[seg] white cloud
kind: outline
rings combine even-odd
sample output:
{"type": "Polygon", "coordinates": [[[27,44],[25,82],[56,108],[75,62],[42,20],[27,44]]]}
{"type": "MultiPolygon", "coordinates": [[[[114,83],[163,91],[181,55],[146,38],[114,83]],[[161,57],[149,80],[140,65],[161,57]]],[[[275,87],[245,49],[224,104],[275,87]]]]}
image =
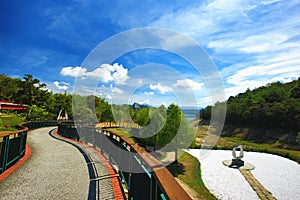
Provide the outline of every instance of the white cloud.
{"type": "Polygon", "coordinates": [[[187,34],[193,37],[202,38],[206,36],[222,30],[222,24],[230,23],[247,18],[246,14],[244,13],[254,8],[254,5],[248,2],[242,0],[238,1],[234,0],[215,0],[208,3],[202,3],[197,6],[192,7],[188,7],[185,9],[180,9],[175,12],[170,12],[164,15],[156,21],[150,24],[150,26],[163,27],[167,27],[187,34]]]}
{"type": "Polygon", "coordinates": [[[122,94],[124,93],[123,90],[119,89],[121,88],[114,87],[111,89],[113,93],[122,94]]]}
{"type": "Polygon", "coordinates": [[[212,53],[210,55],[222,70],[222,74],[227,80],[226,88],[228,93],[241,92],[236,90],[260,86],[273,80],[289,80],[297,74],[299,75],[300,64],[299,59],[300,50],[299,35],[299,27],[300,21],[298,9],[300,2],[294,1],[267,0],[261,1],[227,0],[212,0],[210,1],[205,1],[194,6],[167,12],[150,25],[173,29],[190,36],[201,44],[209,48],[212,53]]]}
{"type": "Polygon", "coordinates": [[[289,59],[289,56],[281,56],[282,59],[276,58],[272,58],[268,60],[270,64],[261,64],[238,70],[227,78],[227,83],[232,84],[225,89],[226,97],[233,96],[237,95],[239,93],[244,92],[247,88],[252,89],[274,82],[279,81],[284,83],[289,82],[298,78],[300,73],[300,59],[289,59]],[[276,61],[271,63],[271,60],[276,61]]]}
{"type": "Polygon", "coordinates": [[[235,85],[239,85],[243,82],[250,79],[255,79],[264,78],[268,79],[268,77],[273,76],[286,76],[286,75],[291,73],[300,75],[300,59],[294,59],[296,60],[291,60],[280,62],[273,63],[265,65],[259,65],[246,68],[238,71],[227,79],[227,82],[235,85]]]}
{"type": "Polygon", "coordinates": [[[227,50],[238,51],[246,53],[257,53],[262,52],[279,50],[280,49],[285,48],[284,42],[291,36],[286,35],[286,33],[275,33],[272,31],[265,33],[257,33],[256,35],[252,35],[248,33],[243,33],[244,37],[233,38],[232,36],[237,33],[231,34],[233,35],[228,35],[227,37],[215,40],[209,42],[208,45],[209,48],[213,48],[217,51],[223,51],[227,50]]]}
{"type": "Polygon", "coordinates": [[[151,102],[149,99],[145,99],[147,100],[139,101],[136,103],[143,104],[150,104],[151,102]]]}
{"type": "Polygon", "coordinates": [[[107,94],[105,98],[109,100],[113,99],[112,98],[112,96],[108,94],[108,96],[107,94]]]}
{"type": "Polygon", "coordinates": [[[152,91],[148,91],[150,92],[144,92],[144,94],[148,95],[152,95],[156,94],[152,91]]]}
{"type": "Polygon", "coordinates": [[[175,84],[174,85],[175,87],[179,87],[187,90],[199,91],[202,87],[205,84],[197,82],[196,82],[190,79],[180,79],[182,80],[177,80],[175,84]]]}
{"type": "Polygon", "coordinates": [[[86,72],[88,70],[82,67],[78,66],[76,67],[63,67],[60,73],[62,74],[60,75],[67,76],[75,77],[80,76],[84,76],[84,75],[86,72]]]}
{"type": "Polygon", "coordinates": [[[57,89],[62,90],[67,90],[69,88],[69,84],[65,82],[61,82],[55,81],[53,83],[56,87],[57,89]]]}
{"type": "Polygon", "coordinates": [[[60,73],[64,76],[80,77],[84,78],[88,77],[93,78],[97,78],[101,81],[105,83],[112,82],[114,82],[118,84],[125,84],[126,80],[128,80],[129,76],[128,75],[128,69],[125,69],[122,64],[121,64],[116,63],[112,65],[108,64],[103,64],[101,65],[97,68],[92,71],[88,72],[86,68],[82,67],[63,67],[60,73]]]}
{"type": "Polygon", "coordinates": [[[280,0],[262,0],[261,3],[265,5],[273,4],[274,3],[282,1],[280,0]]]}
{"type": "Polygon", "coordinates": [[[172,91],[172,87],[171,89],[170,87],[161,85],[161,83],[156,83],[158,84],[150,84],[150,88],[151,90],[155,90],[159,91],[160,94],[164,94],[172,91]]]}

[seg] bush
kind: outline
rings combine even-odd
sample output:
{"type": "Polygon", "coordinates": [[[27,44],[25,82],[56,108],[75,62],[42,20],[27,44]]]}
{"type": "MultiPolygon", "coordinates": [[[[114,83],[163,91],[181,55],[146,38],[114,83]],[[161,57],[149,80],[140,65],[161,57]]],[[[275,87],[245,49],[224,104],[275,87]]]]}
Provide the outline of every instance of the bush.
{"type": "Polygon", "coordinates": [[[298,137],[297,135],[296,140],[297,144],[300,144],[300,132],[298,132],[298,137]]]}

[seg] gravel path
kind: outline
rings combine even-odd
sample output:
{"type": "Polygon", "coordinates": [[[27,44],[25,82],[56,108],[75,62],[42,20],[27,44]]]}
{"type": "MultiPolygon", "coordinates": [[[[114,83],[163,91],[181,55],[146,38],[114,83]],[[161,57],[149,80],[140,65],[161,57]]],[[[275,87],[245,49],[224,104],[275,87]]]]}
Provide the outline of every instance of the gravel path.
{"type": "MultiPolygon", "coordinates": [[[[201,163],[202,177],[207,188],[220,199],[258,199],[258,197],[242,175],[238,170],[229,168],[223,165],[222,160],[232,159],[231,151],[219,150],[211,150],[213,151],[206,150],[193,149],[186,151],[190,154],[198,158],[201,163]]],[[[299,199],[300,193],[300,165],[295,162],[279,156],[269,154],[252,152],[245,152],[243,160],[254,165],[256,167],[251,172],[256,178],[267,190],[271,192],[274,197],[280,200],[290,199],[299,199]]]]}
{"type": "Polygon", "coordinates": [[[87,199],[88,196],[89,178],[88,168],[84,159],[80,152],[75,148],[69,144],[55,139],[49,136],[49,131],[54,128],[48,127],[50,128],[43,128],[35,130],[29,133],[27,140],[27,142],[33,150],[31,157],[17,170],[6,179],[0,183],[0,199],[87,199]]]}

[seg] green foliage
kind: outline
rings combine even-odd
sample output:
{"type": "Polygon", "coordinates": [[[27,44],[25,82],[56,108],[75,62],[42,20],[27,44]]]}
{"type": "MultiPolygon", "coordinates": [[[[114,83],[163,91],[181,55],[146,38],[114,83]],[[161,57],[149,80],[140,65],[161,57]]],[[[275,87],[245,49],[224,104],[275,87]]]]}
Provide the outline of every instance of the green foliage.
{"type": "Polygon", "coordinates": [[[40,107],[33,105],[35,106],[29,106],[28,109],[29,111],[26,117],[26,120],[29,121],[38,120],[42,120],[51,119],[50,116],[51,116],[48,111],[44,108],[40,107]]]}
{"type": "MultiPolygon", "coordinates": [[[[300,86],[300,77],[299,80],[284,84],[279,82],[273,83],[266,86],[255,89],[251,91],[249,89],[245,92],[241,93],[234,97],[232,95],[227,102],[226,123],[229,124],[244,125],[263,128],[275,128],[296,131],[300,131],[300,100],[299,96],[300,86]]],[[[216,104],[213,107],[209,106],[200,111],[200,117],[204,119],[210,119],[210,114],[212,109],[217,109],[216,104]]]]}
{"type": "Polygon", "coordinates": [[[160,107],[156,108],[152,108],[148,109],[149,115],[146,117],[148,118],[147,121],[148,123],[146,127],[144,129],[143,127],[142,134],[145,136],[152,136],[157,135],[162,128],[166,121],[166,110],[164,106],[162,104],[160,107]]]}
{"type": "Polygon", "coordinates": [[[206,120],[211,118],[212,106],[207,106],[206,108],[201,110],[200,113],[200,118],[205,119],[206,120]]]}
{"type": "Polygon", "coordinates": [[[89,96],[87,97],[83,97],[79,95],[74,94],[72,98],[73,102],[73,118],[77,121],[87,122],[91,123],[90,122],[94,123],[97,122],[96,116],[93,112],[91,108],[88,107],[88,104],[89,96]]]}
{"type": "Polygon", "coordinates": [[[190,125],[188,121],[178,106],[179,105],[172,104],[168,106],[168,108],[166,112],[167,116],[166,117],[166,122],[161,130],[158,135],[158,139],[157,141],[159,146],[164,146],[165,150],[174,151],[175,151],[175,159],[177,162],[177,150],[180,148],[188,148],[191,144],[193,141],[195,137],[195,133],[190,125]]]}
{"type": "Polygon", "coordinates": [[[292,88],[290,93],[292,94],[290,94],[292,98],[298,98],[299,100],[300,96],[300,77],[299,77],[297,82],[295,86],[295,87],[292,88]]]}
{"type": "Polygon", "coordinates": [[[0,74],[0,99],[5,100],[14,101],[19,102],[18,94],[21,89],[22,91],[21,83],[22,85],[22,83],[21,79],[14,79],[6,76],[2,74],[0,74]]]}
{"type": "Polygon", "coordinates": [[[136,111],[135,112],[133,116],[133,118],[134,122],[138,124],[138,125],[143,127],[149,124],[150,122],[149,112],[149,108],[142,108],[136,111]]]}
{"type": "Polygon", "coordinates": [[[298,132],[298,134],[296,138],[297,145],[298,144],[300,144],[300,132],[298,132]]]}
{"type": "Polygon", "coordinates": [[[28,105],[26,120],[43,119],[56,119],[60,111],[67,112],[69,119],[73,119],[73,105],[76,112],[75,116],[81,120],[86,121],[96,121],[98,118],[98,121],[113,122],[113,117],[110,105],[103,99],[96,97],[92,96],[80,97],[78,94],[73,100],[73,95],[65,93],[58,93],[54,94],[46,89],[46,84],[42,83],[31,75],[27,73],[22,80],[17,78],[16,79],[8,77],[4,75],[0,74],[0,100],[7,100],[23,104],[28,105]]]}
{"type": "Polygon", "coordinates": [[[166,112],[167,116],[166,118],[166,122],[163,127],[158,136],[158,142],[160,146],[164,146],[170,143],[173,139],[177,133],[179,129],[181,118],[181,114],[182,114],[180,109],[177,105],[173,104],[170,104],[166,112]]]}

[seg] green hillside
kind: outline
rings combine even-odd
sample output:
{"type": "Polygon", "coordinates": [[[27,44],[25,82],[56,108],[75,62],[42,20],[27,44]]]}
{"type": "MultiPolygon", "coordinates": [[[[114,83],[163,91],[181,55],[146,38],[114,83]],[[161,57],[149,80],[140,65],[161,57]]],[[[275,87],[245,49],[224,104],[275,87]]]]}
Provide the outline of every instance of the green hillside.
{"type": "Polygon", "coordinates": [[[211,109],[216,109],[217,111],[220,104],[227,103],[226,120],[222,136],[235,137],[245,140],[252,141],[259,143],[264,143],[275,144],[281,148],[288,148],[300,150],[300,77],[299,79],[285,84],[278,82],[269,84],[265,86],[252,90],[248,90],[235,96],[231,96],[226,102],[220,103],[207,107],[200,112],[200,116],[202,119],[209,120],[211,116],[211,109]]]}

